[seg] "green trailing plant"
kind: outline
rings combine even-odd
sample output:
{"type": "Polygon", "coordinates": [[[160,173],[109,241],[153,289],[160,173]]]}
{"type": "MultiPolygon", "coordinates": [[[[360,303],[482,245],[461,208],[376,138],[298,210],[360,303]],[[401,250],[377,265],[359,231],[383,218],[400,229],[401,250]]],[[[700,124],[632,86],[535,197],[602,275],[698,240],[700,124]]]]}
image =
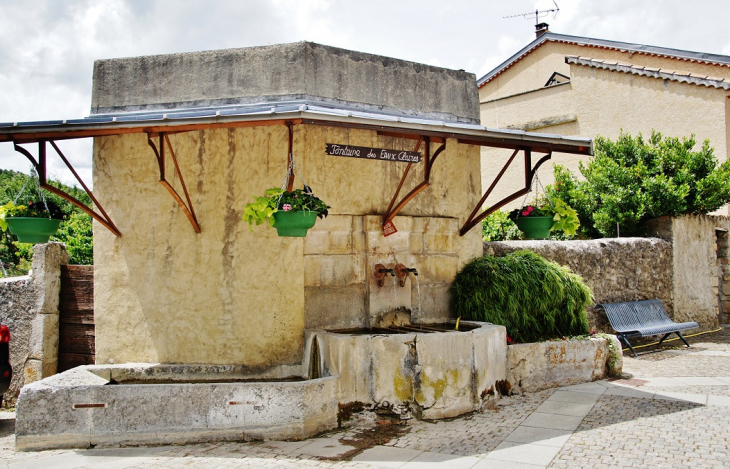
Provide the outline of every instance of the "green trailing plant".
{"type": "Polygon", "coordinates": [[[595,154],[586,165],[581,162],[580,171],[586,180],[580,181],[563,167],[556,165],[554,171],[556,183],[545,189],[550,197],[559,197],[575,208],[583,227],[583,234],[588,237],[616,236],[619,230],[621,235],[632,235],[641,234],[641,222],[650,218],[691,214],[707,214],[730,202],[730,162],[718,163],[708,140],[704,141],[700,148],[695,151],[696,141],[694,135],[688,138],[663,137],[661,133],[654,130],[647,141],[639,134],[635,138],[624,132],[614,141],[598,136],[595,141],[595,154]]]}
{"type": "Polygon", "coordinates": [[[527,250],[511,253],[503,257],[486,256],[473,260],[458,273],[450,289],[453,309],[456,315],[465,319],[483,321],[506,326],[508,335],[516,342],[532,342],[567,336],[583,335],[589,332],[586,309],[592,302],[592,292],[580,277],[568,269],[527,250]]]}
{"type": "Polygon", "coordinates": [[[327,216],[329,207],[320,199],[313,194],[311,188],[305,185],[303,189],[297,189],[290,192],[277,188],[271,188],[266,190],[263,196],[256,197],[254,202],[248,204],[244,207],[242,219],[249,224],[250,231],[253,231],[253,225],[259,225],[267,221],[270,226],[274,226],[274,219],[273,215],[278,211],[297,211],[316,212],[319,218],[323,218],[327,216]]]}

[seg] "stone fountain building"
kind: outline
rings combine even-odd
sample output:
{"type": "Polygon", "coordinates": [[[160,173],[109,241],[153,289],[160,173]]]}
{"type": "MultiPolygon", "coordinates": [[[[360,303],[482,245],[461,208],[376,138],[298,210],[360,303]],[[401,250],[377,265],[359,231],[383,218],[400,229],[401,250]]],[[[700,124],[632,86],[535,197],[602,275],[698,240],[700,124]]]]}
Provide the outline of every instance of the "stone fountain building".
{"type": "Polygon", "coordinates": [[[323,331],[447,323],[450,319],[448,287],[461,266],[482,253],[480,209],[491,188],[481,197],[480,146],[500,148],[525,172],[525,185],[493,207],[526,194],[535,171],[555,151],[589,155],[592,146],[587,139],[488,129],[479,125],[479,101],[474,74],[304,42],[273,46],[97,61],[94,68],[92,113],[87,119],[0,125],[0,141],[36,145],[18,149],[35,163],[44,184],[46,150],[62,155],[54,141],[93,137],[94,207],[85,207],[94,217],[96,365],[68,372],[26,387],[19,400],[18,447],[81,446],[86,444],[184,442],[204,439],[301,438],[336,425],[337,404],[356,400],[435,418],[456,415],[479,407],[485,392],[504,376],[504,328],[474,324],[471,332],[429,335],[407,330],[393,336],[331,334],[323,331]],[[301,176],[332,209],[304,238],[282,238],[266,226],[250,228],[241,218],[243,206],[270,187],[281,187],[291,158],[297,163],[293,186],[301,188],[301,176]],[[384,158],[357,158],[325,152],[327,144],[421,154],[418,164],[384,158]],[[43,399],[68,426],[50,428],[32,407],[43,399]],[[393,270],[400,264],[419,274],[378,279],[377,264],[393,270]],[[280,379],[309,378],[286,387],[280,379]],[[148,380],[159,387],[128,385],[148,380]],[[176,383],[191,381],[209,383],[184,386],[176,383]],[[169,416],[169,407],[185,417],[169,416]]]}

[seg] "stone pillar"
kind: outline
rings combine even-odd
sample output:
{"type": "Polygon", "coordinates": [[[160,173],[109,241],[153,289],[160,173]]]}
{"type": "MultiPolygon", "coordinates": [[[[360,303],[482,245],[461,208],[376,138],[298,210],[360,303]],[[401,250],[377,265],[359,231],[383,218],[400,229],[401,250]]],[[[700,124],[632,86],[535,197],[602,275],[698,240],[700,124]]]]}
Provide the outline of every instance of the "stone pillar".
{"type": "Polygon", "coordinates": [[[35,302],[33,306],[35,315],[32,321],[29,345],[29,353],[23,370],[24,384],[39,380],[52,375],[56,373],[58,362],[59,328],[59,309],[61,278],[61,266],[69,263],[70,259],[64,244],[52,242],[34,245],[34,251],[31,276],[35,302]]]}

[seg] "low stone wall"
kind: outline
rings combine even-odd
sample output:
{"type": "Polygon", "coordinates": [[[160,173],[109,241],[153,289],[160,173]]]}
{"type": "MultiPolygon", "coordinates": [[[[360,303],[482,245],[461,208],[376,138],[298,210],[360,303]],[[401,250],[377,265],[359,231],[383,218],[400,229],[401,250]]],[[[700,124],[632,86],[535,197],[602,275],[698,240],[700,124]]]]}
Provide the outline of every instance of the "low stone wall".
{"type": "Polygon", "coordinates": [[[614,336],[605,335],[606,337],[581,340],[555,341],[512,345],[508,347],[508,380],[513,388],[525,392],[536,392],[544,389],[593,381],[619,375],[622,371],[623,359],[620,341],[614,336]]]}
{"type": "Polygon", "coordinates": [[[69,263],[69,256],[63,243],[47,243],[34,246],[32,270],[29,276],[0,279],[0,322],[8,326],[11,334],[10,353],[10,360],[13,371],[13,377],[10,388],[5,395],[5,399],[13,399],[24,384],[55,374],[57,369],[58,343],[58,310],[60,286],[60,266],[69,263]]]}
{"type": "MultiPolygon", "coordinates": [[[[586,283],[593,291],[595,304],[652,299],[658,298],[662,300],[671,316],[673,309],[673,255],[672,244],[668,241],[656,238],[612,238],[608,239],[565,241],[513,241],[484,243],[484,255],[502,256],[515,251],[527,249],[567,267],[582,276],[586,283]]],[[[613,332],[603,312],[590,309],[588,315],[590,326],[604,332],[613,332]]]]}

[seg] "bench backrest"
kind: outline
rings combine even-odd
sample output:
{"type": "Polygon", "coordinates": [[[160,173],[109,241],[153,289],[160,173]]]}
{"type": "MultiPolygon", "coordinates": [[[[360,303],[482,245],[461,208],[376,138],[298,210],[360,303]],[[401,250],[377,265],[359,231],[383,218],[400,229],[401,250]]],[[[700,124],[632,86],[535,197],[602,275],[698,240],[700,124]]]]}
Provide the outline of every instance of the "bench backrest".
{"type": "Polygon", "coordinates": [[[665,325],[673,323],[667,313],[661,300],[656,299],[633,302],[615,303],[608,303],[597,305],[603,307],[612,326],[617,332],[622,332],[637,331],[643,328],[665,325]]]}

